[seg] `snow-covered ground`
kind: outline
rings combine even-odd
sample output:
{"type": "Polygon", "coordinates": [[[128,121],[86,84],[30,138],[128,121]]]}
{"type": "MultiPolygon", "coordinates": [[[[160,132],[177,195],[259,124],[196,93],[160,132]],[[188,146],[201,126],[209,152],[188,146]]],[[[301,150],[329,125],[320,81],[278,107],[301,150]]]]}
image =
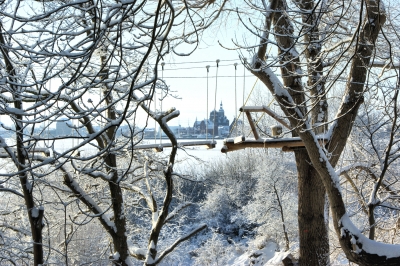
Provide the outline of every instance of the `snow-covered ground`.
{"type": "Polygon", "coordinates": [[[272,242],[268,242],[265,247],[259,250],[245,253],[238,257],[232,258],[232,260],[227,262],[227,265],[238,266],[252,265],[257,266],[271,266],[275,265],[277,266],[283,265],[282,262],[283,259],[291,253],[285,252],[276,251],[280,249],[279,248],[276,243],[272,242]]]}

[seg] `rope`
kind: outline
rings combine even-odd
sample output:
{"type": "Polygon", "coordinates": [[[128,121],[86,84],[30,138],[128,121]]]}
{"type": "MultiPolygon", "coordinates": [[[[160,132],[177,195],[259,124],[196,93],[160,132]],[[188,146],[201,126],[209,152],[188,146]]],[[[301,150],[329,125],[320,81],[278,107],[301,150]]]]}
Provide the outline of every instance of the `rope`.
{"type": "Polygon", "coordinates": [[[215,90],[214,107],[214,113],[213,130],[213,140],[214,142],[215,134],[215,124],[216,120],[215,122],[216,114],[216,99],[217,95],[218,81],[218,69],[220,60],[218,58],[216,61],[217,66],[216,71],[216,85],[215,90]]]}
{"type": "MultiPolygon", "coordinates": [[[[236,83],[237,79],[237,65],[239,64],[235,63],[234,62],[235,72],[235,116],[236,118],[235,123],[236,125],[237,115],[237,109],[238,111],[237,106],[237,81],[236,83]]],[[[237,132],[237,126],[236,129],[236,136],[238,135],[237,132]]],[[[231,132],[233,128],[234,127],[232,127],[231,132]]]]}
{"type": "MultiPolygon", "coordinates": [[[[169,71],[184,70],[199,69],[201,69],[205,66],[195,66],[191,67],[179,67],[175,68],[167,69],[164,71],[169,71]]],[[[231,66],[231,64],[220,64],[219,67],[227,66],[231,66]]]]}
{"type": "MultiPolygon", "coordinates": [[[[173,64],[191,64],[206,63],[211,63],[216,61],[197,61],[195,62],[180,62],[170,63],[173,64]]],[[[236,61],[239,59],[229,59],[225,60],[220,60],[220,62],[229,62],[236,61]]]]}
{"type": "MultiPolygon", "coordinates": [[[[243,81],[243,105],[241,106],[245,106],[245,99],[244,101],[245,97],[245,72],[246,68],[244,67],[243,78],[244,76],[243,81]]],[[[244,132],[244,112],[242,112],[242,135],[244,132]]],[[[244,62],[244,66],[245,65],[247,61],[247,58],[243,58],[244,62]]]]}
{"type": "MultiPolygon", "coordinates": [[[[165,79],[204,79],[207,77],[205,76],[166,76],[165,79]]],[[[221,75],[217,77],[220,78],[234,78],[234,75],[221,75]]],[[[246,77],[254,77],[254,75],[246,75],[246,77]]],[[[215,76],[209,76],[209,78],[215,78],[215,76]]]]}
{"type": "MultiPolygon", "coordinates": [[[[257,127],[259,122],[261,119],[262,119],[265,114],[265,111],[258,119],[255,124],[257,127]]],[[[268,105],[269,108],[271,105],[275,100],[275,99],[274,97],[268,105]]],[[[251,131],[251,129],[247,135],[247,137],[252,133],[251,131]]],[[[254,87],[253,88],[254,90],[254,87]]]]}
{"type": "MultiPolygon", "coordinates": [[[[236,116],[236,120],[235,123],[231,129],[230,134],[231,134],[234,127],[236,127],[237,130],[237,122],[241,114],[242,116],[243,114],[242,127],[242,134],[244,131],[244,112],[241,112],[240,114],[236,116]]],[[[243,99],[244,102],[243,107],[246,106],[247,103],[254,89],[256,84],[257,84],[258,78],[257,78],[247,98],[245,102],[243,99]]],[[[271,105],[273,101],[271,101],[271,103],[267,106],[270,106],[271,105]]],[[[244,100],[244,97],[243,98],[244,100]]]]}
{"type": "Polygon", "coordinates": [[[208,95],[209,89],[209,70],[210,66],[208,65],[206,66],[207,70],[207,98],[206,103],[207,101],[206,119],[205,122],[206,120],[206,140],[208,140],[208,123],[209,117],[208,119],[209,113],[208,113],[209,111],[209,107],[208,103],[209,99],[209,93],[208,95]]]}

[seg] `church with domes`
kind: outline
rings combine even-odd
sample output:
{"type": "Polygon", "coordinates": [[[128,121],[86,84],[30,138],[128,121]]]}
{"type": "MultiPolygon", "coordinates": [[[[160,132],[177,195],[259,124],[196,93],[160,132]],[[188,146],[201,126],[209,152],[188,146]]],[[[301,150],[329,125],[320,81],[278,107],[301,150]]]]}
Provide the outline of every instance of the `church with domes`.
{"type": "Polygon", "coordinates": [[[229,129],[229,121],[225,115],[222,103],[222,100],[220,104],[220,108],[218,111],[214,110],[210,112],[210,115],[209,120],[213,122],[214,124],[214,129],[216,133],[216,135],[218,135],[223,132],[218,132],[218,129],[222,130],[221,127],[227,126],[229,129]],[[215,118],[215,122],[214,120],[215,118]]]}
{"type": "Polygon", "coordinates": [[[200,121],[196,120],[193,126],[197,134],[206,134],[206,132],[211,135],[220,136],[227,136],[229,133],[229,121],[225,115],[225,113],[223,107],[222,101],[221,101],[219,110],[214,110],[210,112],[210,115],[208,119],[205,119],[200,121]]]}

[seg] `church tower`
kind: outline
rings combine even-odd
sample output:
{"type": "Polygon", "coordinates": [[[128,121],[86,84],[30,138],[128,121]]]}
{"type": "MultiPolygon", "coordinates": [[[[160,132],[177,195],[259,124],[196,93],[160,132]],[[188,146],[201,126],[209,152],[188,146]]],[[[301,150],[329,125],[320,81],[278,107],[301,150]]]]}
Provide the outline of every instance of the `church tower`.
{"type": "Polygon", "coordinates": [[[215,135],[219,135],[218,130],[219,127],[222,126],[228,126],[229,128],[229,121],[225,115],[222,102],[221,100],[219,111],[214,110],[210,112],[210,120],[214,123],[214,127],[215,135]],[[215,122],[214,120],[215,117],[215,122]]]}

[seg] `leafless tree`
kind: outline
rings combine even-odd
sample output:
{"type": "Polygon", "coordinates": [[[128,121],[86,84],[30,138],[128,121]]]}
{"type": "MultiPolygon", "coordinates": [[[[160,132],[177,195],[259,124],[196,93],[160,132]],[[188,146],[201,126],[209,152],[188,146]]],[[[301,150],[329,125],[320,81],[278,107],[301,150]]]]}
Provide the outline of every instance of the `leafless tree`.
{"type": "MultiPolygon", "coordinates": [[[[0,137],[3,158],[14,165],[1,174],[1,192],[24,199],[24,204],[30,227],[21,233],[31,235],[32,243],[22,243],[26,246],[33,246],[33,265],[39,265],[47,261],[43,247],[48,248],[47,255],[56,248],[43,244],[43,225],[50,226],[45,213],[46,195],[41,192],[41,185],[50,186],[59,193],[74,197],[79,202],[82,214],[97,219],[111,240],[111,260],[117,265],[128,265],[132,257],[142,260],[148,265],[155,265],[180,243],[203,228],[203,224],[181,236],[162,252],[158,253],[158,245],[161,229],[168,220],[173,194],[173,183],[175,156],[178,148],[176,139],[166,123],[180,114],[174,108],[164,111],[153,109],[152,100],[161,95],[160,100],[168,95],[168,87],[158,76],[158,64],[167,53],[187,55],[197,47],[200,31],[208,27],[221,13],[226,1],[213,2],[213,9],[209,8],[209,1],[91,1],[7,1],[1,1],[0,12],[0,79],[1,93],[0,114],[12,120],[14,127],[2,126],[3,132],[15,141],[9,143],[4,136],[0,137]],[[173,144],[172,150],[164,166],[133,150],[143,137],[136,124],[140,112],[157,122],[173,144]],[[141,249],[129,246],[128,218],[125,211],[127,195],[133,191],[143,198],[152,214],[150,232],[147,245],[141,249]],[[163,173],[164,194],[160,202],[153,193],[149,179],[156,168],[163,173]],[[97,192],[90,190],[88,184],[95,185],[103,189],[108,198],[104,201],[96,196],[97,192]],[[65,134],[52,132],[51,128],[59,123],[64,124],[65,134]],[[56,147],[59,143],[74,140],[73,145],[61,150],[56,147]],[[54,172],[57,183],[48,179],[54,172]],[[141,187],[137,186],[138,181],[146,183],[141,187]],[[16,179],[21,183],[18,187],[15,183],[16,179]]],[[[24,252],[17,264],[27,261],[32,264],[30,252],[24,252]]],[[[2,259],[12,263],[14,258],[11,252],[2,259]]],[[[8,242],[2,245],[11,250],[12,243],[8,242]]],[[[7,231],[13,230],[11,225],[6,225],[7,231]]],[[[68,264],[67,254],[63,254],[66,264],[68,264]]],[[[57,202],[67,204],[64,199],[57,202]]],[[[64,240],[68,243],[67,235],[64,240]]]]}
{"type": "MultiPolygon", "coordinates": [[[[394,17],[399,13],[397,7],[378,0],[356,1],[297,1],[272,0],[268,1],[248,1],[249,8],[261,14],[260,22],[253,18],[247,21],[243,13],[238,13],[243,25],[259,39],[259,44],[253,47],[253,58],[244,62],[250,71],[264,83],[279,105],[283,114],[290,123],[292,136],[300,137],[306,148],[294,150],[298,170],[300,255],[300,265],[329,265],[329,241],[327,225],[325,221],[325,194],[329,200],[333,223],[341,246],[349,261],[364,265],[398,265],[400,261],[399,246],[383,245],[367,238],[353,225],[348,216],[342,192],[339,178],[334,169],[337,165],[365,97],[372,89],[380,86],[382,80],[394,78],[398,75],[396,71],[398,51],[393,48],[399,43],[394,17]],[[320,143],[316,136],[325,133],[326,143],[320,143]]],[[[384,91],[386,99],[397,99],[397,91],[393,86],[384,91]]],[[[381,181],[377,181],[376,188],[380,186],[381,181]]]]}
{"type": "MultiPolygon", "coordinates": [[[[398,162],[399,156],[398,137],[398,110],[397,89],[393,94],[389,93],[390,97],[382,97],[388,96],[386,88],[400,86],[387,81],[381,82],[381,86],[375,90],[370,91],[361,107],[361,114],[355,122],[355,127],[350,137],[351,144],[349,147],[346,158],[347,163],[337,170],[338,174],[343,175],[348,183],[349,190],[354,198],[357,207],[352,207],[362,210],[361,214],[366,214],[364,220],[368,221],[364,225],[369,232],[369,239],[380,239],[384,238],[390,242],[396,239],[396,232],[398,216],[398,172],[399,166],[398,162]],[[382,216],[385,214],[389,214],[390,217],[382,216]],[[390,236],[386,233],[395,233],[390,236]]],[[[363,220],[359,211],[357,220],[363,220]]]]}

